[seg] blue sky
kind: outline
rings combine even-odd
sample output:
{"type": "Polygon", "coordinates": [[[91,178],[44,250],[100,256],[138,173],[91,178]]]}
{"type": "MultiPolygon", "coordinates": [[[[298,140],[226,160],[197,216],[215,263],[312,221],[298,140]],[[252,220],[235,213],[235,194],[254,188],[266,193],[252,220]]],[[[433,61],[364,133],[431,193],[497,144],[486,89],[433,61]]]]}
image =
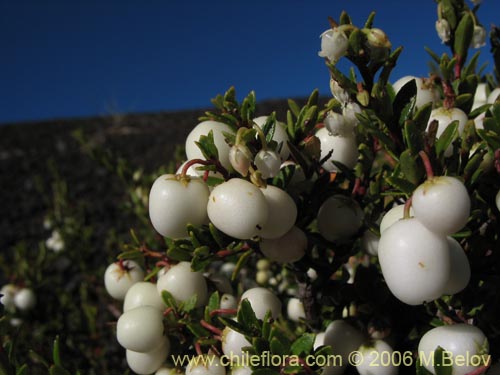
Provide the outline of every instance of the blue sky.
{"type": "MultiPolygon", "coordinates": [[[[114,113],[165,111],[211,107],[210,99],[234,84],[240,98],[255,89],[258,100],[305,96],[317,87],[322,95],[328,95],[328,71],[317,54],[320,47],[319,35],[328,28],[327,15],[337,19],[342,10],[346,10],[358,26],[362,25],[371,11],[376,10],[375,26],[385,30],[394,46],[404,45],[405,49],[394,72],[394,79],[407,74],[426,76],[428,56],[423,47],[427,45],[440,54],[447,51],[435,34],[436,6],[433,0],[397,1],[349,0],[328,1],[270,0],[239,1],[235,0],[201,1],[157,0],[136,1],[128,0],[91,0],[85,1],[49,0],[0,0],[0,123],[102,115],[114,113]]],[[[500,0],[485,0],[478,14],[481,22],[486,26],[500,23],[500,0]]],[[[482,51],[481,61],[490,60],[487,46],[482,51]]]]}

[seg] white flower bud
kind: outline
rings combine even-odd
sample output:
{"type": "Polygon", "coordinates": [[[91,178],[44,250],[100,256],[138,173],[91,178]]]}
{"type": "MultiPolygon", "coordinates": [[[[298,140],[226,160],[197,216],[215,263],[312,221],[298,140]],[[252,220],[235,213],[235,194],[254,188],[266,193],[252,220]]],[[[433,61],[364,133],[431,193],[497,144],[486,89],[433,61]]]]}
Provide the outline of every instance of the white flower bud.
{"type": "Polygon", "coordinates": [[[445,19],[438,19],[435,25],[437,33],[442,43],[446,43],[449,42],[451,34],[450,26],[447,20],[445,19]]]}
{"type": "Polygon", "coordinates": [[[330,89],[333,96],[338,101],[343,104],[348,102],[350,98],[349,93],[343,88],[339,85],[338,81],[334,80],[336,79],[331,78],[330,81],[330,89]]]}
{"type": "Polygon", "coordinates": [[[348,38],[344,32],[338,27],[327,30],[320,35],[321,41],[321,51],[317,54],[321,57],[327,58],[330,62],[335,63],[347,52],[349,42],[348,38]]]}
{"type": "Polygon", "coordinates": [[[260,150],[257,154],[254,160],[254,163],[264,179],[275,177],[278,173],[280,169],[281,163],[280,155],[273,151],[269,150],[260,150]]]}
{"type": "Polygon", "coordinates": [[[234,169],[236,171],[245,177],[248,173],[252,158],[252,155],[249,149],[244,145],[238,144],[232,146],[229,152],[229,160],[231,165],[234,169]]]}
{"type": "Polygon", "coordinates": [[[343,115],[345,120],[345,124],[353,129],[353,128],[357,126],[359,122],[355,114],[359,114],[363,112],[361,108],[357,103],[353,102],[348,102],[343,109],[343,115]]]}
{"type": "Polygon", "coordinates": [[[346,124],[346,121],[343,115],[332,111],[330,111],[324,121],[325,126],[332,135],[336,136],[340,136],[349,135],[352,131],[352,126],[346,124]]]}
{"type": "Polygon", "coordinates": [[[486,42],[486,37],[487,33],[485,28],[484,27],[479,25],[475,25],[474,28],[473,37],[471,43],[471,47],[476,48],[476,49],[485,46],[486,42]]]}

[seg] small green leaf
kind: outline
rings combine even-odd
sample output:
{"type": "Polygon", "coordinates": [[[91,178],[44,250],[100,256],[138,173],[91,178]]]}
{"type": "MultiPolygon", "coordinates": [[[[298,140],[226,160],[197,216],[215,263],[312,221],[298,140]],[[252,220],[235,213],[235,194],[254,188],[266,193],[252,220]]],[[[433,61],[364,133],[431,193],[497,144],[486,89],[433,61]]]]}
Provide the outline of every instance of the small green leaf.
{"type": "Polygon", "coordinates": [[[215,159],[216,161],[218,158],[218,150],[214,142],[214,137],[213,130],[210,130],[208,134],[209,135],[201,135],[198,141],[195,142],[205,158],[207,160],[215,159]]]}
{"type": "Polygon", "coordinates": [[[284,356],[288,354],[288,352],[287,348],[278,338],[274,337],[273,337],[270,342],[270,350],[272,354],[273,355],[284,356]]]}
{"type": "Polygon", "coordinates": [[[187,313],[188,313],[193,310],[196,306],[197,299],[198,295],[197,294],[193,294],[189,299],[181,303],[180,308],[183,311],[187,313]]]}
{"type": "Polygon", "coordinates": [[[243,299],[240,303],[237,314],[237,319],[243,326],[246,331],[250,331],[256,334],[260,331],[260,326],[254,311],[253,310],[250,303],[247,299],[243,299]]]}
{"type": "Polygon", "coordinates": [[[53,343],[53,349],[52,353],[53,359],[53,363],[56,365],[61,365],[60,351],[59,340],[59,336],[56,336],[56,337],[53,343]]]}
{"type": "Polygon", "coordinates": [[[403,130],[405,140],[411,154],[416,155],[419,151],[423,149],[423,132],[419,130],[415,122],[410,120],[407,120],[404,125],[404,132],[403,130]]]}
{"type": "Polygon", "coordinates": [[[477,129],[477,133],[481,138],[482,139],[487,142],[488,146],[494,150],[499,149],[500,147],[500,136],[491,131],[487,131],[486,129],[477,129]]]}
{"type": "Polygon", "coordinates": [[[452,363],[451,353],[438,346],[434,352],[434,369],[436,375],[451,375],[453,370],[452,363]]]}
{"type": "Polygon", "coordinates": [[[458,122],[459,121],[455,120],[446,127],[446,128],[438,139],[435,144],[436,150],[436,154],[439,156],[443,154],[458,136],[458,122]]]}
{"type": "Polygon", "coordinates": [[[471,43],[473,35],[474,27],[474,22],[470,13],[466,11],[461,18],[455,33],[454,46],[455,54],[461,57],[462,61],[465,61],[469,47],[471,43]]]}
{"type": "Polygon", "coordinates": [[[420,357],[417,357],[416,364],[416,375],[432,375],[432,373],[427,370],[422,364],[420,357]]]}
{"type": "Polygon", "coordinates": [[[174,247],[169,249],[168,248],[167,255],[168,257],[174,260],[181,261],[191,261],[192,255],[191,257],[191,253],[179,247],[174,247]]]}
{"type": "Polygon", "coordinates": [[[253,249],[249,249],[249,250],[243,253],[239,258],[236,264],[236,266],[231,276],[231,280],[233,280],[234,281],[238,275],[241,269],[246,263],[248,260],[248,259],[250,256],[254,251],[253,249]]]}
{"type": "Polygon", "coordinates": [[[299,356],[309,354],[313,348],[313,346],[315,338],[315,334],[309,333],[304,333],[297,339],[293,342],[291,346],[291,350],[292,354],[299,356]]]}
{"type": "Polygon", "coordinates": [[[56,365],[51,366],[49,370],[49,374],[52,375],[71,375],[71,373],[60,365],[54,364],[56,365]]]}
{"type": "Polygon", "coordinates": [[[415,185],[419,185],[418,184],[422,176],[422,171],[416,161],[417,157],[411,154],[410,150],[405,150],[400,156],[400,162],[401,170],[405,176],[408,180],[410,182],[415,185]]]}
{"type": "Polygon", "coordinates": [[[199,323],[195,322],[185,322],[181,320],[180,319],[179,323],[185,323],[185,324],[188,329],[196,338],[205,337],[208,335],[208,331],[199,323]]]}
{"type": "Polygon", "coordinates": [[[469,93],[465,93],[460,95],[455,98],[455,104],[454,102],[455,107],[460,107],[464,106],[467,102],[472,100],[473,99],[473,95],[469,93]]]}
{"type": "Polygon", "coordinates": [[[412,183],[404,179],[393,177],[386,177],[386,182],[390,185],[404,193],[405,195],[410,196],[416,188],[415,184],[412,183]]]}
{"type": "Polygon", "coordinates": [[[298,117],[300,112],[300,108],[297,103],[293,100],[292,99],[288,99],[288,105],[292,114],[297,118],[298,117]]]}
{"type": "MultiPolygon", "coordinates": [[[[26,364],[24,364],[16,370],[16,375],[27,375],[28,373],[28,365],[26,364]]],[[[0,374],[2,369],[3,368],[0,368],[0,374]]]]}
{"type": "Polygon", "coordinates": [[[177,309],[177,304],[176,300],[171,293],[166,290],[162,290],[161,295],[162,299],[166,306],[175,309],[177,309]]]}

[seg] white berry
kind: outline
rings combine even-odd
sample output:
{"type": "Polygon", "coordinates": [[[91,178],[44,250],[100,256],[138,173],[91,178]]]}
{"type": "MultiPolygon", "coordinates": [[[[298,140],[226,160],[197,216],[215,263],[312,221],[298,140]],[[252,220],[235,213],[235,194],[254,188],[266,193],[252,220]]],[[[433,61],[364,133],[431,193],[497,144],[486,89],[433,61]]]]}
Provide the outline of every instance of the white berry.
{"type": "Polygon", "coordinates": [[[479,367],[487,364],[488,356],[482,356],[487,354],[489,350],[488,340],[480,329],[474,326],[463,324],[454,324],[454,325],[440,326],[432,329],[423,335],[418,346],[418,351],[421,361],[425,368],[433,374],[436,374],[433,365],[433,354],[439,346],[448,353],[448,363],[453,365],[452,371],[453,375],[464,375],[470,373],[479,367]],[[467,358],[474,359],[475,362],[465,362],[458,364],[458,357],[463,360],[467,358]]]}
{"type": "Polygon", "coordinates": [[[22,311],[27,311],[31,309],[35,306],[36,302],[36,298],[35,294],[32,289],[28,288],[21,288],[14,296],[14,303],[17,308],[22,311]]]}
{"type": "Polygon", "coordinates": [[[384,340],[376,340],[372,343],[359,346],[355,361],[360,364],[356,366],[356,369],[360,375],[396,375],[398,372],[398,367],[394,365],[393,356],[393,350],[384,340]],[[376,365],[372,364],[376,363],[376,365]]]}
{"type": "Polygon", "coordinates": [[[234,178],[215,187],[209,198],[207,209],[210,220],[217,228],[228,235],[238,239],[249,239],[260,234],[268,218],[268,206],[266,198],[260,189],[244,179],[234,178]]]}
{"type": "MultiPolygon", "coordinates": [[[[137,374],[142,375],[150,374],[160,369],[163,363],[165,362],[170,351],[170,343],[167,337],[163,336],[160,343],[156,347],[149,351],[145,352],[137,352],[127,349],[126,352],[126,358],[128,366],[137,374]]],[[[170,371],[170,375],[176,374],[171,372],[170,371]]]]}
{"type": "Polygon", "coordinates": [[[290,299],[287,304],[287,315],[289,319],[293,321],[298,322],[301,320],[299,319],[305,319],[306,317],[304,306],[301,300],[297,298],[290,298],[290,299]]]}
{"type": "Polygon", "coordinates": [[[470,211],[470,199],[467,191],[463,183],[455,177],[445,176],[437,176],[429,179],[418,187],[414,192],[412,198],[412,205],[415,217],[430,230],[443,235],[449,235],[458,231],[464,227],[469,217],[470,211]]]}
{"type": "Polygon", "coordinates": [[[233,295],[225,293],[225,294],[222,295],[220,299],[220,308],[223,309],[236,309],[238,305],[237,299],[233,295]]]}
{"type": "Polygon", "coordinates": [[[469,283],[471,272],[469,261],[463,249],[456,239],[449,237],[447,239],[449,245],[450,255],[450,277],[443,290],[443,294],[456,294],[463,290],[469,283]]]}
{"type": "Polygon", "coordinates": [[[323,344],[326,345],[331,346],[333,355],[339,356],[337,361],[336,359],[336,366],[325,366],[323,373],[332,374],[342,374],[348,362],[348,355],[358,349],[360,345],[364,342],[364,336],[360,331],[343,320],[335,320],[329,325],[325,331],[324,340],[323,344]]]}
{"type": "MultiPolygon", "coordinates": [[[[393,207],[388,211],[384,215],[380,223],[380,233],[383,234],[383,232],[393,224],[398,221],[404,218],[404,205],[398,205],[393,207]]],[[[410,217],[414,217],[414,212],[412,207],[410,207],[410,217]]]]}
{"type": "Polygon", "coordinates": [[[450,254],[448,242],[445,237],[430,231],[415,218],[397,221],[382,234],[378,248],[378,257],[384,278],[391,292],[401,301],[410,305],[416,305],[431,301],[441,296],[450,274],[450,254]]]}
{"type": "Polygon", "coordinates": [[[275,239],[283,236],[292,228],[295,223],[297,216],[297,208],[295,203],[288,193],[281,189],[271,185],[269,185],[265,188],[260,188],[265,197],[268,207],[268,218],[260,233],[261,238],[275,239]]]}
{"type": "Polygon", "coordinates": [[[118,320],[117,325],[117,339],[121,346],[125,348],[133,351],[142,353],[151,351],[156,348],[162,343],[164,330],[163,323],[163,315],[161,311],[154,307],[150,306],[140,306],[123,313],[118,320]]]}
{"type": "Polygon", "coordinates": [[[260,243],[260,250],[268,259],[280,263],[292,263],[302,258],[305,254],[307,247],[307,238],[304,232],[300,228],[293,226],[286,234],[279,238],[275,239],[262,239],[260,243]]]}
{"type": "MultiPolygon", "coordinates": [[[[277,121],[274,130],[274,132],[271,138],[274,141],[278,144],[277,150],[279,153],[281,160],[284,161],[288,159],[290,153],[288,145],[289,138],[286,130],[286,126],[284,123],[277,121]]],[[[267,116],[261,116],[252,120],[262,129],[267,120],[267,116]]]]}
{"type": "Polygon", "coordinates": [[[211,130],[213,131],[214,143],[218,151],[218,158],[223,167],[229,170],[231,169],[231,165],[229,161],[229,152],[230,148],[225,139],[224,133],[234,134],[233,130],[229,125],[219,122],[207,120],[200,123],[190,132],[186,139],[185,148],[187,160],[198,159],[206,160],[198,146],[195,142],[198,142],[202,135],[207,136],[211,130]]]}
{"type": "Polygon", "coordinates": [[[193,295],[197,295],[196,306],[198,307],[206,304],[208,297],[208,292],[206,280],[201,272],[196,272],[191,270],[191,266],[189,262],[181,262],[171,267],[157,282],[157,289],[160,295],[163,290],[167,291],[179,302],[187,302],[193,295]]]}
{"type": "Polygon", "coordinates": [[[6,284],[1,288],[0,292],[1,296],[0,297],[0,303],[4,306],[5,310],[12,312],[15,310],[15,301],[14,303],[15,296],[19,289],[18,287],[13,284],[6,284]]]}
{"type": "Polygon", "coordinates": [[[128,290],[124,300],[123,311],[125,312],[139,306],[152,306],[162,311],[166,308],[161,297],[159,296],[156,285],[150,282],[137,282],[128,290]]]}
{"type": "Polygon", "coordinates": [[[225,355],[229,358],[233,358],[234,362],[238,363],[238,359],[240,359],[240,364],[243,357],[243,347],[251,347],[252,345],[245,337],[244,335],[228,327],[225,327],[222,333],[222,350],[225,355]]]}
{"type": "Polygon", "coordinates": [[[175,238],[188,237],[186,227],[189,222],[195,226],[200,226],[208,222],[207,207],[208,198],[210,193],[207,185],[201,178],[193,177],[188,177],[185,179],[179,179],[176,175],[166,174],[156,179],[151,189],[149,197],[149,213],[151,221],[155,230],[163,236],[175,238]]]}
{"type": "Polygon", "coordinates": [[[204,355],[198,356],[192,358],[186,368],[185,375],[225,375],[226,371],[219,358],[213,355],[204,355]]]}
{"type": "Polygon", "coordinates": [[[130,260],[124,260],[121,265],[119,262],[113,263],[107,267],[104,277],[105,287],[109,295],[115,299],[119,300],[123,300],[130,287],[136,283],[144,279],[144,272],[137,262],[130,260]]]}
{"type": "Polygon", "coordinates": [[[435,87],[434,83],[424,79],[412,76],[404,76],[398,80],[393,84],[393,88],[396,94],[397,94],[404,85],[410,81],[414,80],[417,87],[416,101],[415,103],[416,107],[420,107],[428,103],[433,103],[439,100],[439,91],[435,87]]]}
{"type": "Polygon", "coordinates": [[[332,161],[340,162],[345,165],[348,169],[352,169],[356,164],[359,155],[358,150],[358,146],[354,134],[344,135],[333,135],[326,128],[322,128],[316,132],[316,135],[320,141],[321,150],[321,154],[320,158],[323,159],[331,152],[332,152],[328,159],[322,163],[322,167],[329,172],[338,172],[339,170],[332,161]]]}
{"type": "MultiPolygon", "coordinates": [[[[439,138],[446,128],[454,121],[458,121],[458,133],[460,136],[463,132],[468,119],[467,114],[458,108],[452,108],[448,109],[443,107],[439,107],[432,110],[431,115],[429,119],[428,126],[428,130],[432,121],[436,120],[438,122],[438,126],[436,134],[436,137],[439,138]]],[[[450,145],[446,151],[445,149],[445,156],[451,156],[452,152],[452,145],[450,145]]]]}
{"type": "Polygon", "coordinates": [[[500,212],[500,190],[499,190],[496,195],[495,201],[496,203],[497,208],[500,212]]]}
{"type": "Polygon", "coordinates": [[[319,232],[323,237],[329,241],[333,241],[348,238],[354,235],[361,227],[364,215],[358,203],[346,196],[340,195],[334,195],[325,200],[318,211],[317,222],[319,232]]]}
{"type": "Polygon", "coordinates": [[[266,314],[270,309],[272,318],[277,319],[281,314],[281,301],[274,293],[267,289],[260,287],[255,287],[244,292],[241,297],[241,301],[246,299],[250,304],[255,314],[258,319],[264,319],[266,314]]]}

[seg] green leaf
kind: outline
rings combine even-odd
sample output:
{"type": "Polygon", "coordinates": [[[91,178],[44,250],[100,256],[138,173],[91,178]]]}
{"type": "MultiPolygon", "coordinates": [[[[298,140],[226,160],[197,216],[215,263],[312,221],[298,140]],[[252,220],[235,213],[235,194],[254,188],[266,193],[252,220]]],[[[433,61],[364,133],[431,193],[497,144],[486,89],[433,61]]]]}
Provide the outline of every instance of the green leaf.
{"type": "Polygon", "coordinates": [[[184,249],[179,246],[174,246],[176,247],[169,248],[167,251],[167,256],[172,259],[174,260],[181,261],[191,261],[192,256],[190,251],[186,249],[184,249]]]}
{"type": "Polygon", "coordinates": [[[405,122],[403,132],[405,140],[411,154],[416,155],[419,151],[423,149],[423,132],[419,130],[417,126],[414,121],[409,120],[405,122]]]}
{"type": "Polygon", "coordinates": [[[495,103],[490,107],[490,111],[492,114],[495,121],[497,125],[496,129],[500,129],[500,103],[495,103]]]}
{"type": "Polygon", "coordinates": [[[185,323],[185,324],[188,329],[196,338],[205,337],[208,335],[208,331],[199,323],[195,322],[184,322],[183,320],[179,320],[179,323],[185,323]]]}
{"type": "Polygon", "coordinates": [[[441,0],[442,9],[442,13],[443,17],[447,20],[450,26],[451,30],[454,30],[457,26],[458,21],[455,10],[452,0],[441,0]]]}
{"type": "Polygon", "coordinates": [[[166,290],[162,290],[161,295],[162,299],[166,306],[175,309],[177,309],[177,302],[176,300],[171,293],[166,290]]]}
{"type": "Polygon", "coordinates": [[[250,256],[254,251],[253,249],[249,249],[249,250],[243,253],[239,258],[236,264],[236,266],[231,276],[231,280],[235,280],[239,273],[242,267],[244,267],[250,256]]]}
{"type": "Polygon", "coordinates": [[[486,141],[489,147],[495,150],[500,148],[500,136],[491,131],[487,131],[486,129],[477,129],[477,134],[485,141],[486,141]]]}
{"type": "Polygon", "coordinates": [[[465,93],[465,94],[458,95],[455,99],[455,104],[454,102],[455,107],[460,107],[464,106],[467,102],[472,100],[473,96],[473,95],[469,93],[465,93]]]}
{"type": "Polygon", "coordinates": [[[272,355],[284,356],[288,354],[288,349],[278,338],[274,337],[273,337],[270,342],[270,350],[272,355]]]}
{"type": "Polygon", "coordinates": [[[439,64],[440,62],[440,57],[434,52],[429,48],[425,46],[424,48],[425,50],[430,56],[436,64],[439,64]]]}
{"type": "Polygon", "coordinates": [[[209,135],[201,135],[198,141],[195,142],[199,148],[206,160],[210,160],[213,159],[217,160],[218,158],[218,150],[214,142],[214,137],[213,130],[210,130],[208,134],[209,135]]]}
{"type": "Polygon", "coordinates": [[[60,350],[59,340],[59,336],[56,336],[56,337],[53,343],[53,352],[52,350],[53,363],[56,365],[61,365],[60,350]]]}
{"type": "Polygon", "coordinates": [[[299,115],[301,109],[300,108],[297,103],[293,100],[292,99],[288,99],[288,105],[292,114],[297,118],[299,115]]]}
{"type": "Polygon", "coordinates": [[[315,334],[309,333],[304,333],[292,343],[291,348],[292,355],[293,354],[299,356],[308,354],[312,351],[315,338],[315,334]]]}
{"type": "Polygon", "coordinates": [[[427,370],[423,365],[421,360],[420,357],[417,357],[416,362],[416,375],[432,375],[432,373],[427,370]]]}
{"type": "Polygon", "coordinates": [[[400,156],[400,164],[401,170],[405,176],[408,180],[410,182],[415,185],[419,185],[418,184],[422,176],[422,171],[416,161],[417,157],[411,154],[410,150],[405,150],[400,156]]]}
{"type": "MultiPolygon", "coordinates": [[[[16,375],[24,375],[28,374],[28,365],[26,364],[24,364],[16,370],[16,375]]],[[[0,368],[0,374],[2,369],[3,368],[0,368]]]]}
{"type": "Polygon", "coordinates": [[[416,188],[416,185],[404,179],[393,177],[386,177],[386,182],[390,185],[404,193],[405,195],[410,196],[416,188]]]}
{"type": "Polygon", "coordinates": [[[52,375],[71,375],[71,373],[60,365],[54,364],[56,365],[51,366],[49,370],[49,374],[52,375]]]}
{"type": "Polygon", "coordinates": [[[260,330],[260,326],[257,318],[251,306],[250,302],[246,298],[240,302],[237,314],[237,320],[242,324],[244,329],[251,332],[256,335],[257,335],[260,330]]]}
{"type": "Polygon", "coordinates": [[[198,295],[197,294],[193,294],[189,299],[181,303],[180,308],[183,311],[187,313],[188,313],[194,309],[195,309],[198,295]]]}
{"type": "Polygon", "coordinates": [[[469,47],[471,43],[473,35],[474,27],[474,22],[470,13],[466,11],[461,18],[455,33],[454,44],[454,48],[455,54],[461,57],[462,61],[465,61],[469,47]]]}
{"type": "Polygon", "coordinates": [[[458,136],[458,126],[459,122],[456,120],[449,124],[438,139],[435,144],[436,150],[436,154],[439,156],[443,154],[458,136]]]}
{"type": "Polygon", "coordinates": [[[207,308],[209,312],[219,309],[220,305],[220,296],[218,291],[214,291],[210,296],[207,304],[207,308]]]}
{"type": "Polygon", "coordinates": [[[434,353],[434,365],[435,375],[452,375],[452,361],[450,356],[450,352],[445,351],[442,347],[437,347],[434,353]]]}

